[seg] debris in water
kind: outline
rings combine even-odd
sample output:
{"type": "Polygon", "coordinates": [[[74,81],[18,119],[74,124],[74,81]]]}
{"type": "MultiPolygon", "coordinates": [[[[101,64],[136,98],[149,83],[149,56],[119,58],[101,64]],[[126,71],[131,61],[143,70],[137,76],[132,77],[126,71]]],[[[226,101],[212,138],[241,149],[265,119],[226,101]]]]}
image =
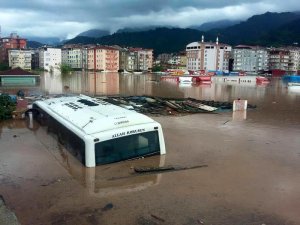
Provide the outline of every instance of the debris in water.
{"type": "Polygon", "coordinates": [[[63,181],[61,179],[57,179],[52,181],[51,181],[45,184],[41,184],[40,186],[45,186],[43,187],[48,186],[49,186],[58,182],[59,182],[63,181]]]}
{"type": "Polygon", "coordinates": [[[111,203],[109,203],[105,205],[106,206],[102,208],[102,211],[107,211],[113,208],[113,204],[111,203]]]}
{"type": "Polygon", "coordinates": [[[134,167],[134,171],[138,173],[153,172],[159,172],[171,170],[175,170],[175,167],[171,166],[167,166],[163,167],[134,167]]]}
{"type": "Polygon", "coordinates": [[[151,218],[152,217],[162,222],[166,222],[165,221],[164,219],[157,216],[153,214],[151,214],[151,218]]]}
{"type": "MultiPolygon", "coordinates": [[[[214,113],[218,110],[232,110],[233,106],[233,102],[222,102],[210,100],[200,100],[192,98],[167,98],[151,96],[104,96],[100,97],[96,97],[96,99],[112,104],[128,109],[137,111],[137,112],[145,114],[158,115],[170,115],[175,116],[184,115],[192,113],[214,113]]],[[[65,95],[50,96],[46,96],[38,95],[25,97],[28,102],[28,105],[32,104],[34,101],[64,96],[69,96],[65,94],[65,95]]],[[[256,108],[256,106],[248,104],[248,108],[256,108]]]]}
{"type": "Polygon", "coordinates": [[[231,120],[228,120],[224,122],[223,125],[224,125],[230,121],[231,120]]]}
{"type": "Polygon", "coordinates": [[[196,221],[200,224],[204,224],[204,222],[200,220],[198,220],[196,221]]]}
{"type": "Polygon", "coordinates": [[[192,169],[200,168],[204,167],[208,167],[208,165],[198,165],[200,166],[186,167],[176,166],[172,166],[154,167],[134,167],[134,171],[137,173],[150,173],[161,172],[176,171],[192,169]]]}

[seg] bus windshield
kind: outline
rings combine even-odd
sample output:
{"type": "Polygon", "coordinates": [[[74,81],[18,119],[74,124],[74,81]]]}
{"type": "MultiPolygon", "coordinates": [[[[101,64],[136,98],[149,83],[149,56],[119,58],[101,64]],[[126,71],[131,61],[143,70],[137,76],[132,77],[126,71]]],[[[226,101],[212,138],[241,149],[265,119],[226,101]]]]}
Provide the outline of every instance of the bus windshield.
{"type": "Polygon", "coordinates": [[[110,163],[119,161],[148,155],[159,154],[160,150],[159,139],[157,131],[149,131],[151,132],[146,132],[128,136],[113,139],[101,142],[95,144],[95,151],[96,163],[97,165],[102,164],[110,163]]]}

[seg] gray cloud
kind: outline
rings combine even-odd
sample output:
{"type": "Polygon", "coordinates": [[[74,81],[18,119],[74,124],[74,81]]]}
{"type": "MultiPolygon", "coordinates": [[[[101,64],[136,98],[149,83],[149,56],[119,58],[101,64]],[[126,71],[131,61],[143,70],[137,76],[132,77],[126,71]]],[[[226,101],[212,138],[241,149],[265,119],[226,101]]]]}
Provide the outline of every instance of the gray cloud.
{"type": "Polygon", "coordinates": [[[113,32],[120,28],[129,27],[138,27],[154,25],[161,26],[169,25],[170,26],[187,27],[193,25],[199,25],[205,22],[223,19],[245,19],[255,14],[259,14],[268,11],[295,11],[300,10],[300,6],[297,0],[190,0],[96,0],[61,0],[57,1],[49,0],[15,0],[9,1],[1,2],[0,9],[0,21],[3,33],[7,34],[13,31],[17,31],[20,35],[70,38],[85,30],[93,28],[106,29],[113,32]]]}

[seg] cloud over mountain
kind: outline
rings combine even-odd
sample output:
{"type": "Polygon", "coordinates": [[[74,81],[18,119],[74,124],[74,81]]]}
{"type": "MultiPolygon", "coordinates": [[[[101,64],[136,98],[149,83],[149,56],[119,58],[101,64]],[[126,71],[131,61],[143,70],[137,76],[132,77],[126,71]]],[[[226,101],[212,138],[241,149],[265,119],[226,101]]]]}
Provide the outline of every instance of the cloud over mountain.
{"type": "Polygon", "coordinates": [[[112,32],[125,27],[162,26],[187,27],[195,25],[200,25],[205,22],[227,19],[236,20],[245,19],[255,14],[259,14],[268,11],[295,11],[300,10],[300,6],[297,0],[220,0],[216,1],[206,0],[188,0],[184,1],[180,0],[110,0],[62,0],[58,1],[48,0],[32,0],[30,1],[18,0],[12,1],[3,1],[0,6],[1,13],[0,18],[2,29],[2,33],[7,34],[12,31],[16,31],[22,35],[26,34],[32,36],[59,37],[62,39],[71,38],[83,31],[94,28],[108,30],[112,32]]]}

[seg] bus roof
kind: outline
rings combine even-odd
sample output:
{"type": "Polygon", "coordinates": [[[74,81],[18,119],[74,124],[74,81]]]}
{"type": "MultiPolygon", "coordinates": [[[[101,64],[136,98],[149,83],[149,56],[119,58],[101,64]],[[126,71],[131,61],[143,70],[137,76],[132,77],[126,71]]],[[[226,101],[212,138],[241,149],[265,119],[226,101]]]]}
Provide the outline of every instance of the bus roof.
{"type": "Polygon", "coordinates": [[[45,111],[51,116],[55,118],[59,117],[64,119],[62,120],[67,123],[62,125],[70,125],[74,126],[79,129],[86,134],[93,134],[109,130],[155,122],[154,120],[149,117],[131,110],[126,109],[106,102],[100,99],[94,98],[88,96],[82,95],[78,96],[73,96],[53,98],[42,101],[36,101],[35,104],[45,111]]]}

